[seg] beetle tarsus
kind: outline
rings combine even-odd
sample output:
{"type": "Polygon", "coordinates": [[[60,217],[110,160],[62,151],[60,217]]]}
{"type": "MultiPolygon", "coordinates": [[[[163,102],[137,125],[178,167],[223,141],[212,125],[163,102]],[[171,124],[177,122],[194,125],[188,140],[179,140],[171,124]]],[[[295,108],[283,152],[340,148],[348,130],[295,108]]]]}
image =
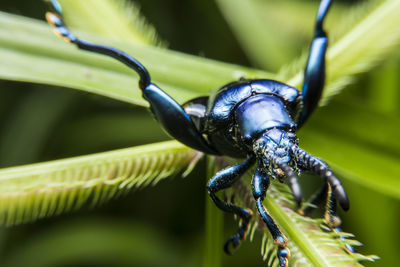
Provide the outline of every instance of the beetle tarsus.
{"type": "Polygon", "coordinates": [[[282,267],[287,267],[288,265],[288,260],[290,256],[290,252],[288,248],[286,247],[278,247],[277,254],[279,262],[279,266],[282,267]]]}

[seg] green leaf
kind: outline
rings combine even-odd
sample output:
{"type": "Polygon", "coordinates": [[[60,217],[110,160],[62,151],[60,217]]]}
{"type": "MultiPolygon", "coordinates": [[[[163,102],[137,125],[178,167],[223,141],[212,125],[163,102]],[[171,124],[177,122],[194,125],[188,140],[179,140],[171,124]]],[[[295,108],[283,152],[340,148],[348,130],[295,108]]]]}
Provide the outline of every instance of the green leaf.
{"type": "Polygon", "coordinates": [[[0,224],[12,225],[26,222],[64,212],[77,209],[86,203],[94,206],[139,187],[154,184],[163,179],[177,173],[187,166],[198,153],[174,141],[135,147],[73,158],[4,169],[0,170],[0,224]]]}
{"type": "MultiPolygon", "coordinates": [[[[140,95],[140,91],[137,86],[137,74],[133,71],[112,59],[103,56],[81,51],[52,34],[51,27],[45,23],[0,12],[0,56],[3,62],[0,66],[0,78],[4,79],[48,84],[68,87],[102,95],[123,101],[143,106],[147,105],[140,95]]],[[[106,42],[132,55],[141,55],[137,58],[148,68],[155,82],[175,98],[179,103],[196,96],[208,94],[211,89],[217,89],[222,85],[242,77],[272,77],[268,73],[247,68],[188,55],[163,49],[113,41],[106,42]]],[[[95,42],[104,43],[104,38],[90,34],[89,39],[95,42]]]]}

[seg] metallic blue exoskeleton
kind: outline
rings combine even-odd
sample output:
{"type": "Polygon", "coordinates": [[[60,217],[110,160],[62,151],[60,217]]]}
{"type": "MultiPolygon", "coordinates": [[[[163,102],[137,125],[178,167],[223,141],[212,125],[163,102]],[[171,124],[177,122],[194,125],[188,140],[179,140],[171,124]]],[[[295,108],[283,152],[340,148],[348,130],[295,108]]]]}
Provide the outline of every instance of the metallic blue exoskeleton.
{"type": "MultiPolygon", "coordinates": [[[[229,187],[236,181],[252,166],[257,163],[252,182],[253,194],[259,214],[272,234],[277,250],[280,266],[287,266],[290,253],[287,246],[287,241],[262,204],[271,179],[277,179],[282,182],[287,180],[295,200],[300,208],[302,196],[296,175],[302,170],[317,174],[325,179],[324,186],[311,199],[311,204],[317,204],[327,194],[327,206],[325,217],[328,225],[334,229],[341,223],[336,214],[337,199],[344,210],[349,209],[349,202],[343,186],[324,162],[302,150],[298,145],[298,140],[295,133],[307,120],[318,104],[323,88],[325,77],[325,57],[328,41],[327,35],[323,29],[323,22],[331,4],[331,0],[322,0],[317,15],[315,33],[311,46],[305,72],[301,95],[297,89],[276,81],[263,79],[251,80],[243,79],[227,84],[211,95],[197,98],[180,105],[151,81],[148,71],[134,58],[114,48],[92,43],[76,38],[68,29],[62,19],[61,7],[56,0],[51,0],[55,13],[46,13],[47,21],[54,26],[57,34],[82,49],[110,56],[122,62],[137,72],[140,76],[139,85],[145,99],[149,102],[151,111],[156,119],[170,135],[179,141],[191,147],[206,153],[216,155],[225,155],[238,158],[247,158],[242,162],[219,171],[209,182],[207,186],[211,198],[220,209],[238,215],[241,219],[241,224],[237,233],[228,239],[224,246],[225,252],[230,253],[229,246],[237,247],[245,237],[253,211],[223,201],[216,196],[216,192],[229,187]]],[[[311,207],[307,206],[298,211],[303,214],[309,214],[311,207]]]]}

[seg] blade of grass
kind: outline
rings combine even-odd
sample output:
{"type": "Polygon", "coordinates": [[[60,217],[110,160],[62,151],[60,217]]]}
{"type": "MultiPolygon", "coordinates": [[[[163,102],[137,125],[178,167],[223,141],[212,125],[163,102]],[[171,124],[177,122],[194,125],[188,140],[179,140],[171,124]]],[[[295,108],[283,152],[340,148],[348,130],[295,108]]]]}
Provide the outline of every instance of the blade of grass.
{"type": "MultiPolygon", "coordinates": [[[[34,20],[0,12],[0,56],[3,62],[0,66],[0,78],[12,80],[49,84],[68,87],[102,95],[127,102],[145,106],[146,102],[140,97],[140,91],[137,86],[137,75],[130,69],[112,59],[99,55],[82,51],[64,42],[53,34],[49,25],[34,20]]],[[[196,96],[208,94],[210,90],[218,88],[224,84],[243,77],[272,77],[268,73],[234,65],[228,64],[158,48],[142,46],[112,41],[106,42],[132,55],[141,55],[137,57],[148,68],[155,82],[180,102],[196,96]]],[[[90,35],[89,39],[95,42],[104,43],[104,38],[90,35]]]]}

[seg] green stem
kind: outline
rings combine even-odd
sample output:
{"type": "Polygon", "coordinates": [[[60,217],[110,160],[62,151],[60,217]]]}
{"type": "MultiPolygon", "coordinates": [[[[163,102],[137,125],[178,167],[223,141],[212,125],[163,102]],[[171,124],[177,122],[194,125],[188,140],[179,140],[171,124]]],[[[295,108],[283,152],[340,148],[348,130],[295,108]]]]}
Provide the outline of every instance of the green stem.
{"type": "MultiPolygon", "coordinates": [[[[223,213],[217,208],[208,195],[207,194],[206,198],[205,235],[204,261],[203,266],[206,267],[222,267],[222,249],[221,245],[223,241],[223,213]]],[[[215,162],[214,157],[207,156],[207,178],[209,179],[215,174],[216,170],[215,162]]]]}

